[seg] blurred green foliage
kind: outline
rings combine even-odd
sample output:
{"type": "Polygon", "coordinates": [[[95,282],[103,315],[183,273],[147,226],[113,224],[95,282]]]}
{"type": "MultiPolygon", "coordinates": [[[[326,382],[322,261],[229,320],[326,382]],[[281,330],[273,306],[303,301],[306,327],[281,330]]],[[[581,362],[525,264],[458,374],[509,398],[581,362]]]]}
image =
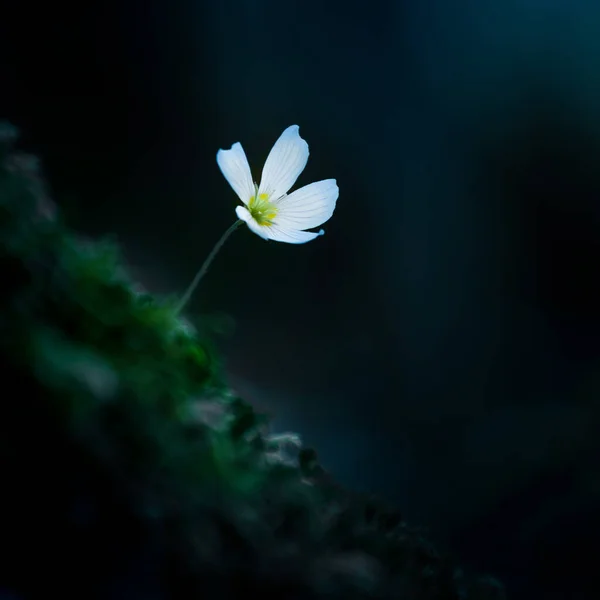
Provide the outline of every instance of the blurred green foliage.
{"type": "Polygon", "coordinates": [[[201,322],[196,328],[175,315],[175,299],[156,299],[129,280],[116,244],[86,240],[70,232],[49,197],[36,160],[14,150],[17,132],[5,123],[0,128],[0,342],[3,379],[0,403],[0,457],[2,466],[0,528],[3,560],[0,566],[0,587],[26,599],[60,592],[63,596],[149,598],[234,598],[256,594],[276,598],[344,598],[416,599],[503,598],[503,590],[493,579],[469,579],[416,531],[409,529],[397,512],[340,488],[320,466],[315,450],[304,448],[295,434],[269,435],[267,419],[227,389],[216,357],[201,322]]]}

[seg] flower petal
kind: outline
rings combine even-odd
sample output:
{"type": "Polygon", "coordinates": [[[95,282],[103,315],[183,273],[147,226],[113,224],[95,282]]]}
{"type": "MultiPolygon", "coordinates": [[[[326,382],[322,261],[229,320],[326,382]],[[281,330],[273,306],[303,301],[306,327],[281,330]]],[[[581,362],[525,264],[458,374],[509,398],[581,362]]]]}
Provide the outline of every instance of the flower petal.
{"type": "Polygon", "coordinates": [[[219,150],[217,154],[217,162],[220,169],[224,176],[240,199],[247,205],[255,191],[249,164],[241,144],[239,142],[232,145],[231,149],[227,150],[219,150]]]}
{"type": "Polygon", "coordinates": [[[302,231],[299,230],[280,227],[274,224],[275,225],[265,226],[263,229],[266,233],[269,239],[276,241],[294,244],[301,244],[312,240],[324,234],[324,230],[320,230],[318,233],[302,231]]]}
{"type": "Polygon", "coordinates": [[[268,228],[258,225],[249,212],[247,208],[240,206],[236,206],[236,213],[239,219],[243,220],[248,225],[249,229],[259,236],[265,240],[269,238],[265,231],[268,228]]]}
{"type": "Polygon", "coordinates": [[[275,143],[268,156],[263,169],[259,190],[259,194],[267,194],[271,199],[275,200],[287,193],[306,166],[309,154],[308,144],[299,136],[299,125],[292,125],[286,129],[275,143]]]}
{"type": "Polygon", "coordinates": [[[307,185],[282,198],[276,203],[277,211],[276,225],[288,229],[298,229],[303,230],[319,226],[330,218],[334,211],[339,194],[339,189],[335,179],[329,179],[307,185]]]}

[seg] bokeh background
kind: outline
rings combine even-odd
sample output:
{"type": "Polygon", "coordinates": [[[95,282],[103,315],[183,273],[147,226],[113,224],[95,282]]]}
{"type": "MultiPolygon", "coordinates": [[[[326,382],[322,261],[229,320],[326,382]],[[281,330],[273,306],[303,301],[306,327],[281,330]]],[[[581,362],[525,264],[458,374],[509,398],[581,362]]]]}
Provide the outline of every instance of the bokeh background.
{"type": "Polygon", "coordinates": [[[272,143],[289,124],[297,123],[312,153],[299,185],[334,176],[341,190],[337,209],[322,238],[303,246],[267,243],[244,229],[229,240],[189,307],[189,313],[208,315],[224,355],[230,383],[240,394],[273,416],[275,430],[295,430],[318,451],[323,464],[346,486],[376,494],[399,507],[409,522],[427,529],[432,539],[455,553],[467,568],[492,573],[506,583],[510,597],[585,600],[600,597],[597,567],[600,527],[600,370],[600,4],[595,0],[124,0],[73,4],[60,0],[41,5],[22,0],[2,9],[0,16],[0,114],[23,130],[23,148],[40,156],[54,196],[72,226],[89,235],[115,234],[136,277],[151,293],[182,293],[216,240],[235,217],[236,198],[216,167],[215,152],[241,140],[257,177],[272,143]]]}

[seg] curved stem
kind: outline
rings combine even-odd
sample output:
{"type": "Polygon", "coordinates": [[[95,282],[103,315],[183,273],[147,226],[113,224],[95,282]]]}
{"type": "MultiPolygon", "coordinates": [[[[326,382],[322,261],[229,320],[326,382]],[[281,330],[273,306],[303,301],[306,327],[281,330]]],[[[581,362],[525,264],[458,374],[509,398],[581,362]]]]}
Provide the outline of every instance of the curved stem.
{"type": "Polygon", "coordinates": [[[180,313],[187,303],[200,281],[206,273],[210,265],[222,247],[229,237],[243,222],[242,220],[237,220],[227,229],[215,245],[210,253],[202,265],[185,293],[176,308],[176,314],[180,313]]]}

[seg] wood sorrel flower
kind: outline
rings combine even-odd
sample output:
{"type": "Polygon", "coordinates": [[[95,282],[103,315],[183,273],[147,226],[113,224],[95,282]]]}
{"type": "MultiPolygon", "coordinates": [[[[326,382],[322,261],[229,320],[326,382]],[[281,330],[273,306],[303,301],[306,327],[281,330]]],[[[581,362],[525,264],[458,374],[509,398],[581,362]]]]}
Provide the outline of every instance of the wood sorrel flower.
{"type": "Polygon", "coordinates": [[[233,231],[245,222],[252,231],[264,239],[297,244],[308,242],[323,234],[323,229],[316,233],[305,230],[319,226],[332,216],[339,193],[336,180],[330,179],[312,183],[289,194],[288,192],[306,166],[309,154],[308,145],[299,135],[299,126],[293,125],[285,130],[271,149],[264,166],[260,186],[254,183],[246,156],[240,142],[236,143],[228,150],[218,150],[217,162],[224,176],[245,206],[238,206],[235,211],[239,219],[225,231],[199,270],[177,306],[177,314],[183,309],[218,252],[233,231]]]}
{"type": "Polygon", "coordinates": [[[300,137],[298,125],[292,125],[286,129],[275,143],[268,156],[263,169],[260,185],[254,183],[247,158],[240,142],[236,143],[228,150],[220,150],[217,154],[217,162],[224,176],[245,206],[237,206],[236,211],[237,215],[255,233],[264,239],[297,244],[307,242],[323,234],[323,229],[316,233],[304,230],[317,227],[329,219],[334,211],[339,192],[335,178],[312,183],[289,194],[288,192],[306,166],[309,154],[308,144],[300,137]]]}

